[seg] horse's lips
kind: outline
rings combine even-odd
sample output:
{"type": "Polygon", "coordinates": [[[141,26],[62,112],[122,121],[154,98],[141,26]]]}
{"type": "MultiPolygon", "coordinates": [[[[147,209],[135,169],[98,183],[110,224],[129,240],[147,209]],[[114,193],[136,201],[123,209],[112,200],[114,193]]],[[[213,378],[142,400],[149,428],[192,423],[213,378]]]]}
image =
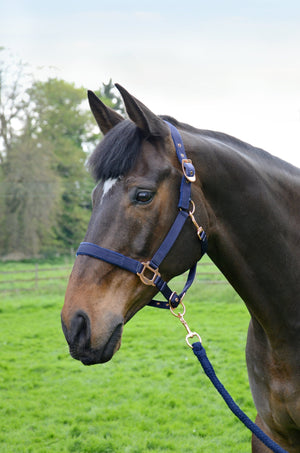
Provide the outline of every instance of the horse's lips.
{"type": "Polygon", "coordinates": [[[71,351],[71,355],[76,359],[81,361],[86,366],[104,363],[110,360],[113,356],[119,349],[121,345],[121,340],[123,329],[123,323],[119,323],[115,328],[107,342],[103,347],[99,349],[95,349],[91,348],[87,350],[85,350],[80,354],[73,355],[71,351]]]}
{"type": "Polygon", "coordinates": [[[123,329],[123,323],[117,325],[105,347],[102,354],[100,363],[104,363],[110,360],[114,354],[114,353],[118,351],[121,345],[121,340],[123,329]]]}

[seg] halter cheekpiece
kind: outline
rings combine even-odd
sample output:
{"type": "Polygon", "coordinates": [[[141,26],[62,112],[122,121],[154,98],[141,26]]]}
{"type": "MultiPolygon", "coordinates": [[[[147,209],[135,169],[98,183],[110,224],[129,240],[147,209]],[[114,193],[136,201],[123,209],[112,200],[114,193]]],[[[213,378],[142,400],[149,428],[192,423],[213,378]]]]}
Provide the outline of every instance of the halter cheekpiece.
{"type": "Polygon", "coordinates": [[[178,130],[170,123],[166,121],[171,131],[172,138],[175,146],[178,159],[182,167],[183,174],[181,182],[178,206],[179,211],[174,222],[162,243],[150,261],[146,262],[141,262],[109,249],[103,248],[95,244],[88,242],[82,242],[77,251],[76,255],[86,255],[110,263],[137,275],[144,284],[154,286],[160,291],[167,300],[167,302],[163,302],[152,300],[148,305],[161,308],[176,308],[193,282],[196,272],[197,263],[190,269],[185,286],[180,294],[178,294],[170,289],[168,285],[162,278],[159,272],[159,267],[162,262],[172,247],[184,225],[187,218],[190,217],[197,230],[198,237],[201,242],[201,257],[206,253],[207,247],[207,237],[202,227],[197,224],[194,215],[195,206],[191,198],[191,185],[196,179],[195,169],[191,160],[187,158],[181,136],[178,130]],[[189,209],[192,205],[192,210],[189,209]]]}

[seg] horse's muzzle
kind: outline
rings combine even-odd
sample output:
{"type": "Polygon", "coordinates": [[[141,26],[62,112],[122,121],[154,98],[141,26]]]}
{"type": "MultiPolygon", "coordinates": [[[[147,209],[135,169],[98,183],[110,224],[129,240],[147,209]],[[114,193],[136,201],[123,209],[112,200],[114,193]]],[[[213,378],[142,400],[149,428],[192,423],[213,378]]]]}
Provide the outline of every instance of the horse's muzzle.
{"type": "Polygon", "coordinates": [[[120,348],[123,329],[123,320],[117,319],[111,324],[106,336],[100,343],[99,339],[96,346],[94,346],[92,340],[91,323],[88,315],[84,311],[79,310],[74,315],[70,323],[70,327],[68,329],[62,317],[62,328],[69,347],[70,353],[73,358],[81,361],[85,365],[91,365],[100,363],[104,363],[110,360],[116,351],[120,348]]]}

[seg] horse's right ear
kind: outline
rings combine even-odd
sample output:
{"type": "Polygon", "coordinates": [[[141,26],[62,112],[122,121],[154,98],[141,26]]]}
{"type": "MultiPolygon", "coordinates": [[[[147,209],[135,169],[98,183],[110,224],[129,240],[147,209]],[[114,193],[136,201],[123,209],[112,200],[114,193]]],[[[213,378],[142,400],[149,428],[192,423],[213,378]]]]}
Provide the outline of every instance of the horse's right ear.
{"type": "Polygon", "coordinates": [[[170,135],[170,131],[169,128],[161,118],[153,113],[141,102],[129,93],[119,84],[115,84],[116,88],[118,89],[122,96],[129,118],[135,123],[137,127],[143,131],[145,137],[155,137],[164,138],[170,135]]]}
{"type": "Polygon", "coordinates": [[[125,119],[114,110],[105,105],[93,92],[89,90],[88,95],[89,104],[92,112],[101,131],[104,135],[117,124],[125,119]]]}

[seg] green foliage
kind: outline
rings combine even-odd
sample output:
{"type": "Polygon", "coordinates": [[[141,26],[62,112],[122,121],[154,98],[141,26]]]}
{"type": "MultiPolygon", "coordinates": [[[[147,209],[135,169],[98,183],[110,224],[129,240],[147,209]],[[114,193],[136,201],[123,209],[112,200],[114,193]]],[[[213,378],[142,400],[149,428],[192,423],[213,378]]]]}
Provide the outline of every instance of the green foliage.
{"type": "Polygon", "coordinates": [[[93,182],[85,169],[86,154],[83,149],[84,143],[89,142],[92,128],[90,114],[82,109],[82,103],[86,96],[85,89],[77,88],[72,84],[56,79],[50,79],[46,82],[36,82],[30,90],[30,97],[34,105],[33,129],[37,136],[46,140],[51,144],[54,170],[59,179],[61,187],[60,206],[56,213],[56,225],[55,232],[58,243],[68,247],[76,246],[81,240],[89,218],[89,210],[91,206],[90,195],[93,186],[93,182]]]}
{"type": "Polygon", "coordinates": [[[27,114],[29,106],[29,98],[26,93],[26,89],[32,82],[32,77],[28,73],[26,65],[22,62],[17,60],[12,56],[2,47],[0,47],[0,164],[3,164],[5,157],[9,151],[15,139],[19,134],[26,122],[27,114]]]}
{"type": "MultiPolygon", "coordinates": [[[[20,257],[47,254],[54,249],[63,253],[77,247],[84,236],[90,216],[91,208],[91,193],[94,183],[87,171],[85,165],[89,153],[95,146],[99,139],[99,131],[95,132],[95,122],[87,106],[85,89],[61,79],[51,78],[45,81],[33,81],[22,62],[11,61],[0,48],[0,90],[0,256],[7,254],[16,254],[20,257]]],[[[114,91],[111,80],[100,88],[100,97],[113,108],[122,111],[120,98],[114,91]]]]}
{"type": "Polygon", "coordinates": [[[59,194],[59,181],[51,166],[52,157],[50,143],[33,137],[27,129],[23,135],[17,138],[11,147],[3,167],[5,175],[1,185],[1,199],[3,203],[3,228],[1,237],[3,242],[2,249],[5,253],[16,250],[21,251],[24,255],[37,254],[44,248],[51,245],[52,233],[51,229],[55,225],[54,214],[59,194]]]}
{"type": "Polygon", "coordinates": [[[113,83],[111,78],[107,84],[103,83],[99,90],[94,93],[107,105],[118,112],[119,113],[124,116],[126,113],[121,99],[119,95],[120,94],[117,94],[113,83]]]}
{"type": "MultiPolygon", "coordinates": [[[[9,453],[31,452],[35,453],[100,452],[123,453],[166,452],[245,453],[250,451],[250,434],[230,412],[203,372],[197,360],[185,343],[185,331],[179,322],[167,311],[144,308],[125,326],[122,347],[112,360],[105,364],[87,367],[71,358],[61,330],[59,314],[63,301],[63,293],[53,288],[52,292],[1,296],[0,399],[1,421],[0,450],[9,453]]],[[[244,306],[229,285],[209,286],[199,283],[192,288],[186,298],[187,313],[186,318],[191,328],[201,334],[203,343],[220,379],[253,420],[255,413],[248,384],[244,355],[244,347],[249,316],[244,306]]]]}

